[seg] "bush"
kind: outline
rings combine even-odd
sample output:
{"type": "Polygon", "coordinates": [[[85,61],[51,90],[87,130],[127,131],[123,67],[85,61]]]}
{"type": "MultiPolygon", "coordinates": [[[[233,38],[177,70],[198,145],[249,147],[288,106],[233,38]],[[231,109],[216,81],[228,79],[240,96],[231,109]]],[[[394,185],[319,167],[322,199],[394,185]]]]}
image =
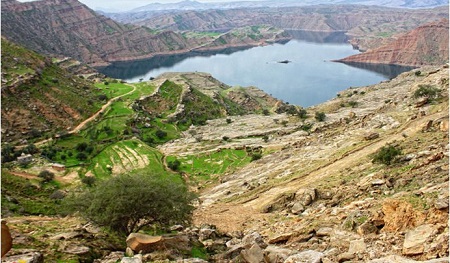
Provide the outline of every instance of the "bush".
{"type": "Polygon", "coordinates": [[[263,111],[263,115],[268,116],[270,115],[270,113],[268,109],[264,109],[263,111]]]}
{"type": "Polygon", "coordinates": [[[159,137],[157,138],[162,139],[166,137],[167,135],[167,133],[161,130],[157,130],[155,133],[156,137],[159,137]]]}
{"type": "Polygon", "coordinates": [[[427,97],[430,99],[437,99],[441,96],[440,91],[439,89],[430,85],[419,85],[418,89],[414,92],[414,98],[427,97]]]}
{"type": "Polygon", "coordinates": [[[176,159],[177,160],[171,161],[168,162],[168,166],[171,170],[176,171],[178,170],[181,164],[181,162],[180,161],[176,159]]]}
{"type": "Polygon", "coordinates": [[[308,118],[307,117],[307,111],[304,109],[300,109],[297,114],[299,118],[304,119],[308,118]]]}
{"type": "Polygon", "coordinates": [[[316,112],[315,115],[315,119],[320,122],[323,122],[325,120],[326,116],[327,115],[323,112],[316,112]]]}
{"type": "Polygon", "coordinates": [[[390,165],[396,156],[400,155],[402,151],[394,146],[390,145],[389,146],[385,146],[379,149],[374,155],[372,159],[373,164],[374,163],[381,163],[386,165],[390,165]]]}
{"type": "Polygon", "coordinates": [[[164,227],[189,221],[193,208],[191,203],[195,197],[182,182],[170,180],[166,175],[134,174],[136,175],[122,174],[99,182],[95,187],[87,188],[82,192],[66,197],[64,201],[63,206],[67,212],[79,212],[85,218],[101,226],[107,227],[120,234],[127,235],[133,232],[136,232],[147,226],[154,225],[158,225],[164,227]]]}
{"type": "Polygon", "coordinates": [[[84,176],[81,180],[81,182],[85,184],[89,187],[91,187],[95,184],[96,180],[97,179],[93,176],[84,176]]]}
{"type": "Polygon", "coordinates": [[[348,104],[350,107],[355,108],[358,104],[358,102],[356,101],[349,101],[348,104]]]}
{"type": "Polygon", "coordinates": [[[262,158],[262,154],[260,153],[253,153],[251,156],[251,161],[255,161],[260,159],[262,158]]]}
{"type": "Polygon", "coordinates": [[[54,173],[51,172],[47,170],[44,170],[39,173],[38,177],[42,178],[44,183],[45,183],[49,182],[53,180],[55,176],[54,173]]]}
{"type": "Polygon", "coordinates": [[[79,152],[76,156],[77,159],[81,161],[86,160],[88,156],[84,153],[83,152],[79,152]]]}

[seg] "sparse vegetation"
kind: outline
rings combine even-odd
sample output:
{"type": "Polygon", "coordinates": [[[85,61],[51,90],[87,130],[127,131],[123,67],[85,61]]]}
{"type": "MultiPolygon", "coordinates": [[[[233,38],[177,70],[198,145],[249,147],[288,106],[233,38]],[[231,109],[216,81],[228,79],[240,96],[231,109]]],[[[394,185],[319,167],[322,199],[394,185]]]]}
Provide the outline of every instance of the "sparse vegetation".
{"type": "Polygon", "coordinates": [[[431,100],[439,99],[441,96],[441,91],[437,88],[431,85],[419,85],[418,89],[414,92],[414,98],[426,97],[430,99],[431,100]]]}
{"type": "Polygon", "coordinates": [[[54,173],[51,172],[47,170],[44,170],[40,172],[38,176],[39,177],[43,179],[43,183],[47,183],[52,181],[53,180],[55,176],[54,173]]]}
{"type": "Polygon", "coordinates": [[[394,160],[397,156],[401,154],[401,150],[395,146],[391,145],[389,145],[383,147],[376,152],[372,158],[372,162],[375,163],[381,163],[386,165],[390,165],[394,160]]]}
{"type": "Polygon", "coordinates": [[[323,112],[316,112],[315,115],[315,119],[320,122],[321,122],[325,121],[326,117],[326,114],[323,112]]]}

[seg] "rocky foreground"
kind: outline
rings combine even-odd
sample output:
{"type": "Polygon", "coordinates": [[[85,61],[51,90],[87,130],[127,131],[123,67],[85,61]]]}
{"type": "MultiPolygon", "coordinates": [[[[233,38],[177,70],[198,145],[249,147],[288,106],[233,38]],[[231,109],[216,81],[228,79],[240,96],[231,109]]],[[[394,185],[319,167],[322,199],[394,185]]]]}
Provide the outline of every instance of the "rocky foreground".
{"type": "Polygon", "coordinates": [[[127,249],[112,244],[108,235],[87,222],[74,218],[21,217],[7,219],[16,245],[3,262],[14,262],[28,255],[37,259],[26,262],[43,262],[42,255],[46,258],[53,253],[85,257],[87,263],[108,254],[95,262],[292,262],[448,262],[449,251],[448,206],[449,191],[448,184],[448,96],[449,74],[448,66],[422,68],[405,73],[392,80],[368,87],[352,88],[339,93],[335,99],[308,109],[308,118],[304,119],[284,114],[232,116],[230,122],[223,119],[209,121],[203,126],[192,126],[181,138],[158,148],[166,155],[182,156],[187,154],[246,148],[261,149],[262,158],[219,178],[213,178],[199,186],[200,201],[194,216],[194,223],[192,227],[174,226],[172,235],[154,236],[131,234],[127,240],[127,249]],[[402,150],[400,154],[386,164],[372,162],[374,154],[387,145],[402,150]],[[314,119],[315,112],[323,112],[327,115],[324,121],[314,119]],[[39,249],[30,250],[30,244],[39,249]],[[431,91],[422,93],[417,90],[431,91]]]}

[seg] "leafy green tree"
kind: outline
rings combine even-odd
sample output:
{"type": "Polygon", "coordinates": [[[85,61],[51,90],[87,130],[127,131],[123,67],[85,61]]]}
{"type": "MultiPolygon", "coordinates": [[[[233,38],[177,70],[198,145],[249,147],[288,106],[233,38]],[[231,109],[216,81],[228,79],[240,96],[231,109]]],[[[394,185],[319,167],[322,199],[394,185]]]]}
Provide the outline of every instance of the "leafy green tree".
{"type": "Polygon", "coordinates": [[[38,177],[42,178],[44,183],[49,182],[53,180],[55,176],[54,173],[51,172],[47,170],[44,170],[39,173],[38,177]]]}
{"type": "Polygon", "coordinates": [[[69,212],[74,212],[78,211],[83,217],[94,222],[99,225],[107,227],[116,232],[126,235],[138,231],[146,226],[157,225],[164,227],[189,221],[193,210],[192,202],[195,197],[182,182],[164,175],[137,174],[133,175],[127,174],[122,174],[103,181],[99,181],[96,185],[90,188],[86,188],[81,192],[66,197],[62,206],[69,212]]]}
{"type": "Polygon", "coordinates": [[[159,137],[157,138],[162,139],[166,137],[167,136],[167,132],[163,131],[159,129],[155,132],[156,137],[159,137]]]}
{"type": "Polygon", "coordinates": [[[171,170],[176,171],[178,170],[181,164],[181,162],[180,161],[176,159],[177,160],[171,161],[168,162],[168,166],[171,170]]]}

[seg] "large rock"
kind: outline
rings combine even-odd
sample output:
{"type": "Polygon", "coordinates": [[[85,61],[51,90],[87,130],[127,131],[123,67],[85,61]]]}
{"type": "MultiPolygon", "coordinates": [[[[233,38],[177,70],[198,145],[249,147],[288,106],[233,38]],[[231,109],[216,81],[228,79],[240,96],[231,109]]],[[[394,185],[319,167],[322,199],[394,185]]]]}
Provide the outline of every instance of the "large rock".
{"type": "Polygon", "coordinates": [[[1,255],[2,259],[3,257],[12,247],[12,240],[9,228],[6,224],[6,221],[2,220],[1,223],[1,255]]]}
{"type": "Polygon", "coordinates": [[[265,262],[270,263],[282,263],[291,255],[293,251],[289,249],[279,247],[275,246],[268,246],[265,250],[264,252],[265,256],[264,255],[265,262]]]}
{"type": "Polygon", "coordinates": [[[436,229],[432,225],[426,224],[428,225],[422,225],[406,233],[402,251],[404,255],[408,255],[409,256],[414,255],[423,254],[425,250],[425,246],[427,242],[432,236],[436,229]]]}
{"type": "Polygon", "coordinates": [[[250,263],[260,263],[264,262],[264,253],[262,249],[256,244],[255,244],[249,249],[248,249],[241,251],[241,256],[244,260],[245,262],[250,263]]]}
{"type": "Polygon", "coordinates": [[[143,252],[151,252],[159,249],[163,247],[163,237],[161,236],[152,236],[139,233],[131,233],[127,238],[126,240],[127,246],[131,248],[133,251],[138,252],[142,251],[143,252]]]}
{"type": "Polygon", "coordinates": [[[256,244],[261,248],[263,248],[263,249],[267,247],[267,245],[263,240],[260,234],[256,232],[253,232],[243,237],[242,241],[242,245],[243,247],[248,249],[252,247],[255,243],[256,244]]]}
{"type": "Polygon", "coordinates": [[[300,253],[291,256],[287,258],[284,262],[285,263],[321,263],[324,256],[324,254],[320,252],[309,250],[308,251],[304,251],[300,253]]]}
{"type": "Polygon", "coordinates": [[[30,252],[30,253],[19,255],[17,255],[5,258],[2,257],[2,263],[18,263],[16,262],[25,263],[44,263],[44,258],[42,254],[38,252],[30,252]]]}
{"type": "Polygon", "coordinates": [[[143,255],[139,254],[132,257],[127,257],[121,258],[123,259],[119,262],[122,263],[140,263],[144,262],[142,260],[142,256],[143,255]]]}

